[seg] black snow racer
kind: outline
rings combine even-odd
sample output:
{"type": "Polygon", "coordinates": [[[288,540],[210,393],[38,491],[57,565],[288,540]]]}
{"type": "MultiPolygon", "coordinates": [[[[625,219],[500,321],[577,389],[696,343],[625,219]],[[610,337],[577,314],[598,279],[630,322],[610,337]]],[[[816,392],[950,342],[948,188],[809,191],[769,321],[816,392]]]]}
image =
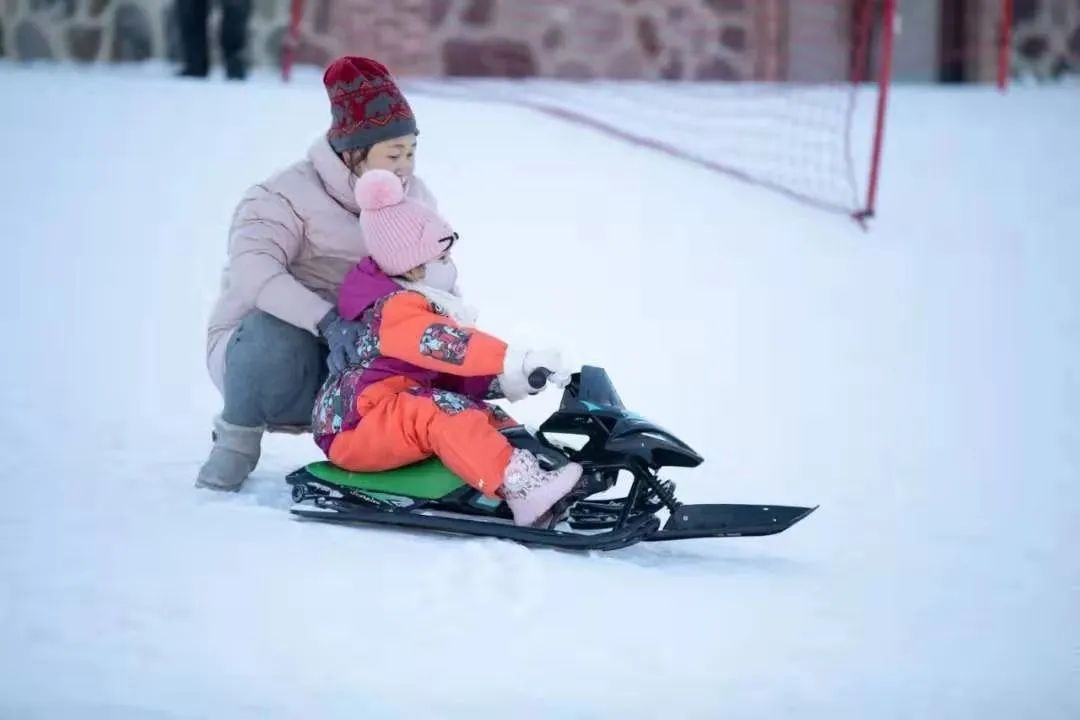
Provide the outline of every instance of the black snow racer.
{"type": "MultiPolygon", "coordinates": [[[[514,526],[510,509],[500,499],[488,497],[467,485],[435,458],[391,471],[372,473],[351,473],[324,461],[311,463],[288,475],[296,516],[334,522],[389,526],[508,539],[528,545],[581,550],[615,550],[638,542],[768,535],[782,533],[818,507],[730,504],[683,504],[675,497],[675,483],[656,474],[664,467],[698,467],[704,458],[670,432],[625,408],[604,368],[585,365],[564,389],[559,409],[534,432],[520,425],[503,431],[512,446],[533,451],[548,470],[574,460],[585,468],[576,490],[555,507],[544,527],[514,526]],[[633,477],[625,497],[607,497],[624,470],[633,477]],[[578,436],[579,443],[553,439],[551,435],[578,436]]],[[[541,388],[547,376],[541,371],[533,385],[541,388]]]]}

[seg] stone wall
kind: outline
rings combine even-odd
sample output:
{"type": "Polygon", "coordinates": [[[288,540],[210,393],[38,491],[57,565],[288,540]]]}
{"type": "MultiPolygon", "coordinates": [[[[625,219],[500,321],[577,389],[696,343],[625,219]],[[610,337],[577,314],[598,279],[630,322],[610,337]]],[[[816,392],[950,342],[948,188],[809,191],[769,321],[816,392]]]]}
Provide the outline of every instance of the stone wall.
{"type": "MultiPolygon", "coordinates": [[[[571,78],[772,79],[784,76],[787,52],[776,44],[788,36],[789,0],[394,0],[305,0],[296,62],[322,66],[339,53],[352,52],[377,56],[401,76],[539,76],[571,78]]],[[[57,59],[91,62],[134,61],[156,58],[178,59],[178,41],[172,0],[0,0],[0,55],[28,60],[57,59]]],[[[250,50],[254,65],[277,66],[289,16],[289,0],[255,0],[250,50]]],[[[846,41],[841,27],[821,45],[846,41]]],[[[844,6],[853,0],[813,0],[823,5],[844,6]]],[[[216,11],[211,20],[211,38],[216,37],[216,11]]]]}
{"type": "Polygon", "coordinates": [[[0,0],[3,5],[0,17],[3,55],[28,60],[51,59],[68,59],[82,61],[110,61],[141,60],[163,53],[169,45],[165,31],[170,25],[165,16],[168,5],[165,1],[114,2],[106,0],[0,0]]]}
{"type": "Polygon", "coordinates": [[[780,5],[780,0],[400,0],[392,4],[382,0],[337,0],[326,14],[328,22],[319,22],[318,13],[305,12],[301,56],[321,64],[341,48],[378,57],[399,75],[594,78],[742,78],[756,76],[761,49],[758,24],[764,13],[780,5]]]}
{"type": "MultiPolygon", "coordinates": [[[[860,0],[305,0],[296,62],[323,66],[336,55],[347,52],[377,56],[399,75],[667,79],[760,79],[835,80],[846,78],[851,48],[853,4],[860,0]]],[[[0,57],[107,62],[178,58],[178,40],[172,0],[0,0],[0,57]]],[[[1015,0],[1016,20],[1012,58],[1014,71],[1045,77],[1080,68],[1080,0],[1015,0]]],[[[277,67],[289,17],[289,0],[254,0],[250,52],[255,65],[277,67]]],[[[975,0],[981,12],[976,34],[969,38],[979,81],[993,79],[996,53],[996,10],[1001,0],[975,0]]],[[[916,28],[920,15],[907,14],[902,33],[934,34],[935,27],[916,28]]],[[[216,38],[216,10],[211,20],[211,39],[216,38]]]]}
{"type": "MultiPolygon", "coordinates": [[[[153,59],[178,60],[179,42],[172,0],[0,0],[0,57],[12,57],[23,60],[57,59],[84,62],[120,62],[153,59]]],[[[288,0],[254,0],[251,24],[251,53],[254,63],[262,65],[279,65],[280,43],[288,23],[288,0]]],[[[210,38],[217,38],[217,10],[211,16],[210,38]]],[[[329,5],[331,0],[306,0],[314,6],[329,5]]],[[[212,41],[211,46],[217,58],[217,49],[212,41]]]]}
{"type": "Polygon", "coordinates": [[[1066,73],[1080,73],[1080,0],[1014,0],[1014,25],[1011,62],[1014,74],[1042,79],[1058,77],[1066,73]]]}
{"type": "Polygon", "coordinates": [[[438,51],[437,71],[447,75],[491,75],[634,79],[735,79],[755,77],[760,44],[756,22],[762,10],[779,4],[771,0],[655,0],[650,2],[577,0],[436,0],[437,13],[433,20],[433,34],[438,51]]]}

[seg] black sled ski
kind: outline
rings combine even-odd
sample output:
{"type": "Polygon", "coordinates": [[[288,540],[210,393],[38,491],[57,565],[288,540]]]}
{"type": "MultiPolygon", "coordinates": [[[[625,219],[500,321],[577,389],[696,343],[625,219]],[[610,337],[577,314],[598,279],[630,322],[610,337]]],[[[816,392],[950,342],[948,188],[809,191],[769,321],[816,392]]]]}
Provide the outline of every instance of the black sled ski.
{"type": "Polygon", "coordinates": [[[530,546],[582,551],[596,550],[605,551],[623,548],[645,539],[660,526],[656,517],[641,517],[623,526],[592,534],[516,526],[505,522],[482,521],[446,515],[428,514],[422,511],[398,510],[382,510],[354,505],[337,506],[330,500],[322,505],[323,509],[294,508],[293,513],[301,517],[339,523],[383,525],[481,537],[488,537],[509,540],[530,546]]]}

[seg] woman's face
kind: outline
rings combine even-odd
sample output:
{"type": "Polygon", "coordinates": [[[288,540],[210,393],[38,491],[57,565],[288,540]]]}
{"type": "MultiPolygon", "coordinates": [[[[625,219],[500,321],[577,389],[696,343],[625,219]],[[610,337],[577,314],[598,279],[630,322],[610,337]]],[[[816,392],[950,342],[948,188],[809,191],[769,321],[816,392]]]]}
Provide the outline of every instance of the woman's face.
{"type": "Polygon", "coordinates": [[[360,174],[371,169],[384,169],[392,172],[405,182],[411,179],[415,165],[415,155],[417,144],[417,139],[415,135],[406,135],[377,143],[370,148],[366,158],[359,165],[360,174]]]}

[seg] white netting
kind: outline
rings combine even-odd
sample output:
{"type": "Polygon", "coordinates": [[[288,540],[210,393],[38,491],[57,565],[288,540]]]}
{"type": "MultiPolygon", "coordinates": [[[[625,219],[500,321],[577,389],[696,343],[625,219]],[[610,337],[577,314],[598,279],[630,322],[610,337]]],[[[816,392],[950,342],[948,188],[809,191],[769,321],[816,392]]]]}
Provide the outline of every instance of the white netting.
{"type": "Polygon", "coordinates": [[[829,210],[854,214],[864,209],[870,149],[861,145],[854,153],[852,141],[868,144],[874,136],[874,112],[855,113],[856,101],[875,100],[884,0],[791,0],[785,3],[762,3],[757,23],[763,38],[776,37],[775,45],[755,51],[766,60],[756,63],[760,77],[745,81],[683,81],[677,82],[517,80],[459,79],[409,83],[413,90],[461,98],[507,102],[544,111],[753,182],[829,210]],[[869,127],[852,127],[856,119],[869,127]]]}

